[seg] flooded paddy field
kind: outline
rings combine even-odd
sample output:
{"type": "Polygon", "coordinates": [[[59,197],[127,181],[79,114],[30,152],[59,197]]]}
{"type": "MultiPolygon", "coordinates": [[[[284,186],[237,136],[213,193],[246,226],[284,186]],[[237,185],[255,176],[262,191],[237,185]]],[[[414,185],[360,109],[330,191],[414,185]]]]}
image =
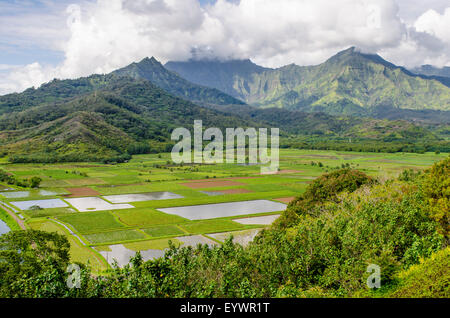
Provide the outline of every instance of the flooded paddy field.
{"type": "Polygon", "coordinates": [[[33,208],[40,209],[48,209],[57,208],[68,207],[68,204],[60,199],[48,199],[46,200],[41,200],[19,201],[15,201],[9,202],[13,205],[21,210],[28,210],[33,208]]]}
{"type": "Polygon", "coordinates": [[[256,217],[246,218],[236,219],[232,221],[242,224],[251,225],[269,225],[271,224],[282,215],[278,214],[276,215],[272,215],[256,217]]]}
{"type": "Polygon", "coordinates": [[[7,233],[11,230],[10,229],[6,224],[6,223],[1,220],[0,221],[0,235],[2,235],[7,233]]]}
{"type": "Polygon", "coordinates": [[[74,198],[66,199],[66,201],[80,212],[97,211],[113,210],[120,209],[126,209],[133,208],[133,206],[126,204],[112,204],[100,198],[96,197],[87,197],[85,198],[74,198]]]}
{"type": "Polygon", "coordinates": [[[143,193],[139,194],[129,194],[117,195],[103,196],[103,198],[114,204],[121,203],[125,203],[145,201],[160,200],[178,199],[183,198],[183,196],[170,192],[164,192],[143,193]]]}
{"type": "Polygon", "coordinates": [[[204,205],[189,206],[158,209],[159,211],[170,214],[174,214],[190,220],[200,220],[235,216],[261,213],[276,212],[285,210],[286,206],[285,204],[280,203],[267,200],[256,200],[252,201],[235,202],[227,203],[223,203],[204,205]]]}

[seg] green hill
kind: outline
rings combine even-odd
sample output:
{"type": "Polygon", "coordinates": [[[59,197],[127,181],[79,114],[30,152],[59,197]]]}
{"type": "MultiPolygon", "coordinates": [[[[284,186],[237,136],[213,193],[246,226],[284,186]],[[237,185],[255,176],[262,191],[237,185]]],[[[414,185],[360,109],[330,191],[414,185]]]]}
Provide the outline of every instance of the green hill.
{"type": "Polygon", "coordinates": [[[53,81],[37,89],[30,89],[20,94],[14,94],[0,97],[0,151],[26,162],[25,157],[38,161],[45,161],[54,157],[63,161],[75,161],[98,160],[138,151],[153,152],[167,151],[171,147],[170,134],[175,127],[192,127],[195,119],[202,119],[205,126],[222,128],[255,126],[254,122],[247,122],[234,116],[215,110],[202,107],[172,95],[154,85],[148,81],[113,75],[95,75],[75,80],[53,81]]]}

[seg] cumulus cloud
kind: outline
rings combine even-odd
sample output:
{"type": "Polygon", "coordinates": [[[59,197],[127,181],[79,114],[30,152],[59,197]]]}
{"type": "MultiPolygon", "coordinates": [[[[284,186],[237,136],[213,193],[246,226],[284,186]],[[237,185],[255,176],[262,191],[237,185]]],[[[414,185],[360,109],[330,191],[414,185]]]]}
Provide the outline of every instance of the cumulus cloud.
{"type": "Polygon", "coordinates": [[[5,78],[8,80],[0,81],[0,92],[13,92],[18,90],[19,87],[21,91],[22,89],[33,87],[39,87],[43,83],[51,80],[51,75],[54,70],[47,70],[43,68],[40,64],[36,62],[22,67],[15,66],[4,66],[3,68],[10,71],[5,78]]]}
{"type": "Polygon", "coordinates": [[[432,35],[440,39],[445,42],[450,42],[450,7],[448,7],[442,15],[434,10],[429,10],[422,15],[418,18],[414,25],[417,31],[427,33],[432,35]]]}
{"type": "Polygon", "coordinates": [[[154,56],[162,62],[195,58],[210,58],[229,59],[250,58],[259,64],[270,67],[276,67],[292,63],[302,65],[319,64],[336,52],[354,45],[365,51],[377,53],[397,64],[412,66],[426,63],[443,65],[450,64],[450,7],[442,14],[433,10],[425,12],[411,24],[400,18],[398,0],[342,0],[338,1],[320,0],[247,0],[235,1],[219,0],[207,6],[201,6],[198,0],[98,0],[69,5],[65,10],[68,36],[64,42],[59,44],[65,56],[63,63],[52,68],[44,67],[36,63],[11,71],[5,80],[0,80],[0,93],[25,89],[30,85],[36,85],[53,78],[73,78],[98,73],[106,73],[148,56],[154,56]]]}

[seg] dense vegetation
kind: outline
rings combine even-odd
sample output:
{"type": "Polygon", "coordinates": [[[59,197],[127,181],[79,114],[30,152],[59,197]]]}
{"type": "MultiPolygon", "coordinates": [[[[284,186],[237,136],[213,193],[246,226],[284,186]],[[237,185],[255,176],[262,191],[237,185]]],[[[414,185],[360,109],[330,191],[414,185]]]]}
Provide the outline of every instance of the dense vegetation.
{"type": "Polygon", "coordinates": [[[1,169],[0,170],[0,181],[9,185],[14,185],[19,187],[30,188],[35,188],[39,187],[40,183],[43,180],[40,178],[35,176],[29,179],[19,179],[1,169]]]}
{"type": "Polygon", "coordinates": [[[422,173],[404,172],[399,178],[381,182],[355,170],[345,169],[334,171],[319,178],[287,208],[281,220],[263,232],[246,248],[233,244],[231,240],[220,246],[210,248],[206,246],[179,248],[172,246],[164,257],[153,261],[144,262],[138,253],[124,269],[115,268],[103,276],[93,277],[87,267],[82,266],[80,288],[67,289],[65,268],[70,262],[67,256],[68,245],[61,236],[36,231],[24,232],[12,232],[0,238],[0,275],[5,278],[0,281],[0,296],[11,297],[449,297],[450,266],[448,233],[449,207],[449,179],[450,157],[422,173]],[[381,267],[381,288],[373,290],[367,287],[368,267],[371,263],[381,267]]]}

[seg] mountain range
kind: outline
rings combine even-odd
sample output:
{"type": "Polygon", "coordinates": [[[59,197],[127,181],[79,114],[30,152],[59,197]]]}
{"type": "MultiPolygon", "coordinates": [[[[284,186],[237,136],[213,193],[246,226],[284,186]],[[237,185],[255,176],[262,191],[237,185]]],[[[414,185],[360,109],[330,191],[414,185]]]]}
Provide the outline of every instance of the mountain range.
{"type": "Polygon", "coordinates": [[[375,142],[387,147],[384,143],[395,143],[397,150],[403,148],[398,144],[408,144],[410,150],[418,144],[439,143],[447,147],[448,125],[420,125],[397,119],[405,117],[411,121],[442,122],[448,124],[450,89],[441,81],[428,75],[418,75],[385,61],[380,56],[363,54],[352,48],[336,55],[321,65],[309,67],[290,65],[277,69],[261,67],[248,60],[223,62],[207,61],[169,62],[164,66],[153,57],[134,63],[105,75],[96,75],[70,80],[54,80],[36,89],[31,87],[23,92],[0,96],[0,154],[15,162],[94,161],[141,153],[169,151],[174,143],[170,140],[170,132],[177,127],[192,127],[194,119],[202,119],[205,127],[279,127],[285,144],[327,144],[333,140],[348,143],[348,139],[362,143],[375,142]]]}
{"type": "Polygon", "coordinates": [[[450,67],[443,67],[441,68],[435,67],[431,65],[422,65],[422,66],[410,69],[412,73],[419,74],[428,76],[449,77],[450,79],[450,67]]]}
{"type": "Polygon", "coordinates": [[[270,69],[257,66],[249,60],[223,62],[219,61],[201,61],[169,62],[164,66],[192,82],[217,88],[251,105],[266,108],[272,107],[306,111],[320,111],[335,115],[347,115],[370,116],[381,106],[385,111],[390,110],[394,112],[405,109],[412,110],[432,110],[450,111],[450,78],[417,74],[388,62],[378,55],[361,53],[358,49],[352,47],[335,55],[322,64],[313,66],[298,66],[294,64],[275,69],[270,69]]]}

